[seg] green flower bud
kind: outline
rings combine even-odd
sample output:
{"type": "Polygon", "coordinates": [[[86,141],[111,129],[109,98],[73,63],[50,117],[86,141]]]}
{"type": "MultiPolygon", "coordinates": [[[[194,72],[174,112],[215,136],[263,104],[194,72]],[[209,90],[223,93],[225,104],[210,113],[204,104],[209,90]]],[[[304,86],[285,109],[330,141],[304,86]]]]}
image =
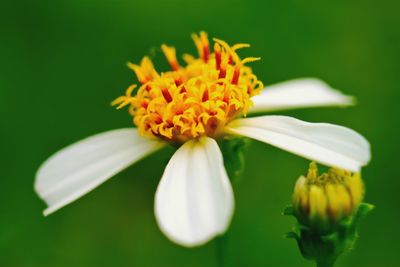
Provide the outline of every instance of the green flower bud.
{"type": "Polygon", "coordinates": [[[287,237],[296,239],[302,255],[307,259],[314,260],[318,266],[333,266],[334,263],[338,256],[350,250],[355,244],[357,237],[357,226],[359,219],[369,213],[373,208],[373,206],[362,202],[364,195],[364,187],[360,173],[353,173],[343,170],[335,168],[331,168],[325,173],[319,175],[316,163],[312,162],[306,175],[299,177],[295,185],[292,201],[292,206],[286,208],[284,214],[296,217],[298,223],[292,232],[287,233],[287,237]]]}
{"type": "Polygon", "coordinates": [[[339,222],[352,216],[357,210],[364,196],[364,186],[359,173],[353,173],[343,170],[335,168],[331,168],[325,173],[319,175],[316,163],[312,161],[306,176],[300,176],[297,181],[294,189],[293,200],[292,199],[295,214],[301,223],[322,232],[334,231],[339,222]]]}

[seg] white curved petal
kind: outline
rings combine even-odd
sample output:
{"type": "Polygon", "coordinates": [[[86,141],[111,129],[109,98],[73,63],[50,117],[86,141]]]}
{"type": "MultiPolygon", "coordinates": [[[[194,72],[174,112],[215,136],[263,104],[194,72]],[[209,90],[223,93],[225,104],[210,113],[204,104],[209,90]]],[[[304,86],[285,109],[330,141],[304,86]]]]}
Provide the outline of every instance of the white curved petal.
{"type": "Polygon", "coordinates": [[[225,129],[228,133],[246,136],[275,146],[311,160],[314,160],[320,163],[345,169],[356,172],[360,171],[360,168],[368,163],[370,159],[370,147],[368,141],[362,136],[356,132],[348,128],[326,123],[311,123],[285,116],[262,116],[253,118],[239,119],[234,121],[225,129]]]}
{"type": "Polygon", "coordinates": [[[36,174],[35,189],[38,194],[49,206],[43,213],[47,215],[66,205],[92,190],[99,185],[126,167],[158,149],[162,147],[162,143],[145,139],[139,136],[136,129],[132,128],[114,130],[98,134],[87,138],[69,146],[56,153],[43,163],[36,174]]]}
{"type": "Polygon", "coordinates": [[[272,111],[289,109],[326,106],[345,106],[352,105],[354,101],[353,97],[342,94],[340,91],[333,89],[327,84],[319,79],[311,78],[305,78],[301,79],[297,79],[284,82],[269,86],[264,89],[260,95],[257,95],[252,98],[254,104],[249,111],[251,113],[272,111]]]}
{"type": "Polygon", "coordinates": [[[188,141],[178,149],[170,160],[167,166],[157,189],[155,200],[155,212],[157,221],[161,229],[167,237],[178,244],[190,247],[200,245],[208,241],[217,235],[224,233],[228,227],[234,208],[234,200],[232,188],[224,166],[221,152],[215,140],[207,137],[204,137],[199,140],[188,141]]]}

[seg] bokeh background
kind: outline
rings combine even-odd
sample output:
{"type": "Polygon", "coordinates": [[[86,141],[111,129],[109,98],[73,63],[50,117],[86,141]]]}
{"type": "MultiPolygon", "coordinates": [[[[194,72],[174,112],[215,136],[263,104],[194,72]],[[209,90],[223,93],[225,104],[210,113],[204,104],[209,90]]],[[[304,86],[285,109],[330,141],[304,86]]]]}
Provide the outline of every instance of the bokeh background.
{"type": "MultiPolygon", "coordinates": [[[[251,65],[266,85],[298,77],[318,77],[347,93],[358,97],[358,106],[346,109],[324,108],[285,112],[303,120],[331,122],[351,127],[366,136],[372,144],[373,160],[363,171],[367,191],[366,200],[378,208],[360,224],[360,238],[353,252],[340,258],[336,266],[400,266],[399,204],[399,101],[400,21],[398,1],[352,0],[320,1],[314,0],[262,1],[250,0],[242,1],[124,0],[106,1],[102,0],[28,1],[2,1],[0,12],[0,142],[1,146],[0,213],[0,266],[14,267],[81,266],[217,266],[215,240],[197,249],[182,248],[168,241],[157,228],[153,213],[153,199],[156,186],[173,149],[166,149],[129,168],[79,200],[46,218],[41,213],[45,206],[33,191],[34,176],[39,165],[53,152],[81,138],[107,130],[132,125],[126,111],[116,111],[110,107],[110,101],[124,92],[127,86],[135,81],[134,75],[125,65],[127,61],[138,62],[145,53],[154,56],[159,69],[168,67],[158,47],[163,42],[176,46],[179,53],[187,52],[196,53],[189,34],[202,30],[231,43],[248,41],[253,47],[242,52],[247,56],[261,56],[263,60],[251,65]]],[[[243,179],[235,185],[236,210],[229,233],[230,247],[237,266],[314,266],[302,258],[294,242],[282,236],[293,227],[294,219],[280,215],[290,201],[293,184],[298,175],[305,172],[308,161],[264,144],[253,142],[246,153],[246,167],[243,179]]]]}

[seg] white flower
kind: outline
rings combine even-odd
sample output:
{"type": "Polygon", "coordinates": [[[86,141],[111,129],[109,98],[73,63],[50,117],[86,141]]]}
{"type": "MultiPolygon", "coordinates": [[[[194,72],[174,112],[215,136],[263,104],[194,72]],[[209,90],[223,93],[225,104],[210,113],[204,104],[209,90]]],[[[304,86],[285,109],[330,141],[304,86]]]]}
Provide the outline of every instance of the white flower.
{"type": "MultiPolygon", "coordinates": [[[[218,132],[209,133],[216,125],[204,123],[206,129],[193,128],[186,131],[191,134],[172,135],[171,139],[175,144],[179,139],[182,144],[169,161],[157,189],[155,197],[155,215],[160,228],[168,238],[177,243],[189,247],[203,244],[216,236],[224,233],[228,227],[234,210],[234,197],[231,185],[224,166],[222,154],[215,139],[228,135],[235,135],[249,137],[326,165],[345,169],[356,172],[370,160],[370,152],[369,143],[361,135],[350,129],[326,123],[311,123],[285,116],[270,115],[248,118],[237,118],[227,121],[218,132]]],[[[118,129],[95,135],[64,148],[44,162],[36,175],[35,190],[48,205],[43,214],[48,215],[84,195],[120,171],[168,144],[165,137],[171,133],[157,124],[143,129],[139,124],[139,130],[145,130],[164,135],[159,139],[147,138],[146,133],[139,134],[137,128],[118,129]]],[[[248,112],[257,112],[278,111],[284,109],[323,106],[346,106],[352,104],[352,98],[332,89],[324,83],[316,79],[298,79],[268,87],[259,95],[253,97],[254,106],[248,112]]],[[[119,99],[119,103],[135,105],[135,97],[131,98],[130,94],[119,99]]],[[[162,93],[161,99],[169,104],[175,96],[171,91],[162,93]]],[[[207,99],[202,98],[205,104],[212,96],[207,94],[207,99]]],[[[161,97],[154,97],[158,102],[161,97]]],[[[143,86],[148,85],[145,80],[143,86]]]]}

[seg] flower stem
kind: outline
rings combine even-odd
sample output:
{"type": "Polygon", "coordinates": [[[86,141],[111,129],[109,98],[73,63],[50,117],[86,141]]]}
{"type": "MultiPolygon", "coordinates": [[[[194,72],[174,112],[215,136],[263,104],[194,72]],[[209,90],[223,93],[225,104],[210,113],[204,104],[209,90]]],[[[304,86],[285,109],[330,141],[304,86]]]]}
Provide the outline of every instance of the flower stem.
{"type": "Polygon", "coordinates": [[[330,258],[326,258],[322,259],[318,259],[316,262],[317,267],[333,267],[334,265],[335,260],[330,258]]]}
{"type": "Polygon", "coordinates": [[[217,262],[217,266],[222,267],[229,267],[233,266],[233,259],[231,256],[231,249],[229,243],[229,238],[228,233],[225,233],[225,234],[216,238],[216,248],[217,262]]]}

